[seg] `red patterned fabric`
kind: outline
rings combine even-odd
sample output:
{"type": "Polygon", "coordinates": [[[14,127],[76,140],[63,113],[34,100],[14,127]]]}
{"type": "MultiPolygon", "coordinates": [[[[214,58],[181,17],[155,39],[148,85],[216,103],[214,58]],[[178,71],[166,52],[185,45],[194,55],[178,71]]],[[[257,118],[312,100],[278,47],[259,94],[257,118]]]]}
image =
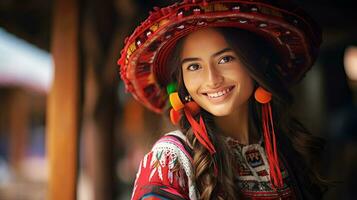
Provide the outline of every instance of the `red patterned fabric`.
{"type": "Polygon", "coordinates": [[[140,165],[134,185],[132,197],[133,200],[142,199],[144,200],[149,199],[167,199],[178,200],[189,199],[189,188],[188,177],[182,167],[180,167],[179,159],[177,155],[177,150],[181,149],[182,152],[186,151],[178,140],[171,136],[164,136],[155,144],[153,150],[146,154],[140,165]],[[158,149],[154,149],[156,146],[158,149]]]}
{"type": "Polygon", "coordinates": [[[182,169],[177,171],[173,173],[173,179],[174,180],[170,181],[168,175],[169,169],[168,164],[170,161],[168,158],[165,166],[157,166],[160,164],[155,164],[155,166],[150,167],[149,165],[152,160],[153,152],[151,152],[146,155],[148,160],[142,161],[137,179],[135,185],[132,199],[146,199],[144,200],[153,199],[170,199],[177,200],[188,199],[188,188],[184,186],[186,186],[187,180],[187,176],[184,176],[184,172],[182,172],[182,169]],[[180,184],[180,179],[186,182],[180,184]],[[159,167],[161,171],[162,175],[159,175],[159,167]],[[144,167],[145,163],[142,162],[146,162],[147,167],[144,167]],[[162,176],[162,178],[159,177],[162,176]]]}
{"type": "MultiPolygon", "coordinates": [[[[197,196],[190,193],[190,188],[196,192],[194,185],[190,179],[189,170],[183,168],[188,163],[183,162],[178,152],[182,152],[181,156],[187,156],[187,145],[175,137],[166,135],[159,140],[141,162],[133,189],[132,200],[136,200],[141,199],[145,200],[150,199],[156,199],[160,200],[167,199],[178,200],[187,199],[196,200],[197,196]]],[[[283,187],[276,191],[271,184],[269,173],[269,164],[267,160],[264,148],[262,145],[262,138],[259,144],[241,145],[235,140],[227,137],[227,141],[238,161],[237,170],[238,178],[236,182],[245,199],[252,200],[259,200],[278,199],[291,200],[296,199],[294,192],[291,186],[291,181],[288,173],[285,167],[280,162],[280,167],[284,182],[283,187]]],[[[187,160],[192,163],[192,158],[187,160]]]]}

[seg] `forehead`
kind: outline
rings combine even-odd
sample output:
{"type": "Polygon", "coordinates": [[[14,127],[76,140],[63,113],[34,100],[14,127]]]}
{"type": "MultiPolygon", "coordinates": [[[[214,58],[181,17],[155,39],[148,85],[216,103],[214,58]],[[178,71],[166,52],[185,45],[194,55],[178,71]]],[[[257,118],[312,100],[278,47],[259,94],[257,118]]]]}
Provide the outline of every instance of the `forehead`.
{"type": "Polygon", "coordinates": [[[228,45],[225,39],[221,33],[216,30],[212,28],[207,28],[205,29],[199,30],[189,34],[184,40],[181,55],[182,58],[189,57],[198,57],[208,55],[210,55],[216,52],[228,47],[228,45]]]}

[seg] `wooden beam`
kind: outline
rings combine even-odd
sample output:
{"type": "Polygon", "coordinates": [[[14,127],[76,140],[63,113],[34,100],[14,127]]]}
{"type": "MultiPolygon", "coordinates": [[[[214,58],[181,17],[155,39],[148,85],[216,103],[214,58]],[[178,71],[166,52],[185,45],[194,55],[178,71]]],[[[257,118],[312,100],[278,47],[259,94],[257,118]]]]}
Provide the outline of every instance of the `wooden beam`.
{"type": "Polygon", "coordinates": [[[69,200],[76,199],[77,166],[78,154],[78,133],[79,127],[78,123],[79,109],[79,76],[78,41],[78,1],[74,0],[54,0],[53,16],[52,43],[51,49],[54,60],[55,68],[54,81],[48,98],[47,111],[47,139],[46,144],[49,163],[49,173],[48,200],[69,200]]]}

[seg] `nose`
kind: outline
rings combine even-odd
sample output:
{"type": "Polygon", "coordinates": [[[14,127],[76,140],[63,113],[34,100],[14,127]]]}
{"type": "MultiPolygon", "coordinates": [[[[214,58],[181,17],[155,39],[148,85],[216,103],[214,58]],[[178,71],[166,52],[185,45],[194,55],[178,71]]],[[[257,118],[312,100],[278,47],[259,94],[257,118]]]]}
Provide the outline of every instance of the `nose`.
{"type": "Polygon", "coordinates": [[[207,69],[207,87],[212,88],[216,88],[220,86],[223,82],[224,78],[219,70],[213,65],[209,65],[207,69]]]}

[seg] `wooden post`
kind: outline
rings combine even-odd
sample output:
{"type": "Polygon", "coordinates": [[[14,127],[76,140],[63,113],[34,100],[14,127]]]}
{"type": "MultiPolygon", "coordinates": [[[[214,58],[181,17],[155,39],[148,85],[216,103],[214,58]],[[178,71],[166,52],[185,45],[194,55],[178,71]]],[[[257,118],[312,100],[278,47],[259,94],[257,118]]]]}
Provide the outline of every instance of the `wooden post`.
{"type": "Polygon", "coordinates": [[[79,101],[79,73],[78,44],[78,1],[74,0],[55,0],[54,5],[52,43],[51,49],[54,61],[55,67],[54,81],[48,98],[47,111],[47,139],[46,143],[49,166],[49,175],[48,200],[71,200],[76,199],[77,165],[78,155],[78,133],[79,127],[78,123],[79,109],[78,105],[79,101]]]}
{"type": "Polygon", "coordinates": [[[10,154],[10,159],[11,167],[18,173],[21,169],[21,164],[25,157],[27,142],[29,126],[30,108],[29,97],[26,91],[16,88],[11,91],[9,99],[11,103],[9,103],[9,134],[10,132],[9,140],[10,148],[9,146],[10,154]]]}

